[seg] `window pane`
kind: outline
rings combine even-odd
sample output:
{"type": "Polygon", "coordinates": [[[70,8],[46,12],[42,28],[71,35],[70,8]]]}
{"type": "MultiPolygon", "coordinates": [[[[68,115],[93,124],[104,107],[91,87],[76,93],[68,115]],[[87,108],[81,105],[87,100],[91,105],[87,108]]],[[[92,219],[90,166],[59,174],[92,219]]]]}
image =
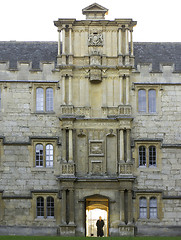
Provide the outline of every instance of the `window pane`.
{"type": "Polygon", "coordinates": [[[43,88],[37,88],[36,91],[36,110],[39,111],[43,111],[44,110],[43,101],[44,103],[43,94],[43,88]]]}
{"type": "Polygon", "coordinates": [[[44,201],[43,197],[38,197],[37,200],[36,207],[37,213],[37,217],[44,217],[44,201]]]}
{"type": "Polygon", "coordinates": [[[155,198],[150,198],[150,218],[157,218],[157,199],[155,198]]]}
{"type": "Polygon", "coordinates": [[[47,217],[54,217],[54,198],[52,197],[48,197],[47,200],[47,217]]]}
{"type": "Polygon", "coordinates": [[[53,111],[53,89],[51,88],[47,88],[46,91],[46,111],[53,111]]]}
{"type": "Polygon", "coordinates": [[[139,90],[138,93],[138,111],[141,112],[146,112],[146,91],[144,90],[139,90]]]}
{"type": "Polygon", "coordinates": [[[142,197],[141,197],[139,201],[139,208],[140,218],[147,218],[147,202],[146,198],[142,197]]]}
{"type": "Polygon", "coordinates": [[[149,90],[148,95],[148,99],[149,109],[149,113],[156,113],[156,90],[149,90]]]}
{"type": "Polygon", "coordinates": [[[46,167],[53,167],[53,145],[51,144],[47,144],[46,147],[46,167]]]}
{"type": "Polygon", "coordinates": [[[149,166],[156,166],[156,147],[154,146],[150,146],[149,149],[149,166]]]}
{"type": "Polygon", "coordinates": [[[139,149],[139,166],[146,166],[146,148],[144,146],[140,146],[139,149]]]}
{"type": "Polygon", "coordinates": [[[43,145],[39,144],[36,145],[35,161],[35,166],[38,167],[43,167],[43,145]]]}

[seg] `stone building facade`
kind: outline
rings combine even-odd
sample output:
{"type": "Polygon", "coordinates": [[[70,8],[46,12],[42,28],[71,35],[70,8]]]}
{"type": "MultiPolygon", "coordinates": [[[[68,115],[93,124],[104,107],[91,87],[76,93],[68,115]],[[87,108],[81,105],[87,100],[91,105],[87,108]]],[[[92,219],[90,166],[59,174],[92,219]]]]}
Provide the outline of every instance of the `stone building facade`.
{"type": "Polygon", "coordinates": [[[0,42],[0,201],[0,234],[50,235],[73,236],[96,236],[95,222],[98,214],[102,215],[105,223],[104,236],[145,235],[181,235],[181,133],[180,129],[181,101],[181,43],[133,43],[133,29],[137,23],[131,19],[104,20],[108,9],[95,3],[83,9],[82,13],[86,16],[86,20],[66,19],[59,19],[53,23],[58,29],[59,42],[0,42]]]}

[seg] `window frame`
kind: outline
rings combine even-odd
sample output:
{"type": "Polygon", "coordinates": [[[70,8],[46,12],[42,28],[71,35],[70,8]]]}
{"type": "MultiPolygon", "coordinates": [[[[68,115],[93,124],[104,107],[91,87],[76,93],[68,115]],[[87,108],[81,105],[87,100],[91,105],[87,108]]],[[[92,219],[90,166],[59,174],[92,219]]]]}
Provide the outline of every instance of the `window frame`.
{"type": "Polygon", "coordinates": [[[45,83],[47,84],[35,84],[34,87],[34,95],[35,93],[34,102],[34,108],[36,113],[55,113],[55,85],[49,84],[45,83]],[[43,89],[43,105],[42,110],[37,109],[37,89],[43,89]],[[52,106],[50,110],[47,109],[47,98],[48,92],[47,94],[47,89],[52,89],[52,106]]]}
{"type": "Polygon", "coordinates": [[[160,192],[155,192],[157,193],[151,192],[141,192],[137,191],[135,197],[136,195],[135,208],[136,208],[135,215],[135,220],[138,221],[142,222],[144,221],[148,222],[152,222],[156,221],[157,222],[161,221],[163,216],[162,211],[162,193],[160,192]],[[142,198],[146,199],[146,217],[140,217],[140,199],[142,199],[142,198]],[[156,199],[157,204],[156,208],[156,212],[157,216],[156,217],[152,217],[150,213],[150,205],[151,199],[156,199]]]}
{"type": "Polygon", "coordinates": [[[158,114],[159,110],[159,100],[158,102],[159,95],[159,87],[154,85],[147,85],[141,84],[136,86],[137,94],[137,110],[138,114],[145,115],[153,115],[158,114]],[[140,90],[144,90],[146,94],[146,111],[140,111],[139,108],[139,91],[142,91],[140,90]],[[150,111],[149,104],[150,100],[149,102],[149,92],[152,90],[156,91],[155,92],[156,97],[155,104],[156,111],[150,111]]]}
{"type": "Polygon", "coordinates": [[[32,200],[33,202],[32,207],[33,219],[36,221],[57,221],[59,216],[57,213],[57,211],[60,207],[58,203],[58,193],[56,192],[50,192],[44,193],[36,192],[32,192],[32,200]],[[54,199],[53,200],[53,215],[49,216],[48,215],[47,202],[48,198],[54,199]],[[38,216],[37,211],[38,213],[37,205],[37,201],[39,198],[43,199],[43,207],[42,216],[38,216]]]}
{"type": "Polygon", "coordinates": [[[48,196],[46,199],[46,218],[54,218],[55,216],[55,201],[53,197],[52,196],[48,196]],[[48,206],[48,200],[51,199],[50,204],[50,206],[48,206]],[[52,209],[53,210],[53,214],[54,215],[50,214],[47,213],[50,211],[50,213],[52,213],[52,209]],[[53,201],[53,205],[52,207],[52,203],[53,201]]]}
{"type": "Polygon", "coordinates": [[[147,198],[145,197],[140,197],[139,200],[139,218],[142,219],[147,219],[147,208],[148,207],[147,204],[147,198]],[[142,205],[144,203],[141,203],[141,199],[142,201],[144,198],[145,202],[143,207],[142,205]],[[144,214],[143,215],[145,214],[146,216],[144,216],[144,217],[140,215],[144,214]]]}
{"type": "Polygon", "coordinates": [[[161,141],[149,141],[151,140],[145,141],[146,140],[142,141],[135,141],[135,147],[133,153],[133,158],[135,158],[135,168],[137,168],[137,170],[146,169],[151,171],[152,170],[161,170],[161,166],[162,162],[161,160],[162,158],[161,145],[161,141]],[[140,166],[140,162],[139,149],[141,147],[145,147],[146,151],[146,165],[144,166],[140,166]],[[156,151],[156,163],[151,165],[150,163],[149,150],[150,147],[155,147],[156,151]]]}
{"type": "Polygon", "coordinates": [[[43,197],[42,196],[38,196],[36,199],[36,218],[44,218],[45,214],[45,202],[43,197]],[[43,201],[39,203],[40,206],[38,206],[38,201],[40,199],[43,201]],[[38,216],[38,212],[43,213],[39,215],[38,216]]]}
{"type": "Polygon", "coordinates": [[[51,169],[55,168],[55,162],[56,150],[55,152],[56,148],[56,140],[57,142],[56,138],[55,140],[52,139],[48,140],[50,139],[45,140],[47,139],[37,140],[36,139],[32,140],[33,142],[33,165],[34,169],[51,169]],[[36,163],[36,149],[37,145],[42,145],[43,147],[43,165],[41,166],[37,166],[36,163]],[[46,163],[47,158],[46,153],[46,147],[49,145],[53,146],[53,158],[52,162],[53,162],[52,166],[47,166],[47,161],[46,163]]]}

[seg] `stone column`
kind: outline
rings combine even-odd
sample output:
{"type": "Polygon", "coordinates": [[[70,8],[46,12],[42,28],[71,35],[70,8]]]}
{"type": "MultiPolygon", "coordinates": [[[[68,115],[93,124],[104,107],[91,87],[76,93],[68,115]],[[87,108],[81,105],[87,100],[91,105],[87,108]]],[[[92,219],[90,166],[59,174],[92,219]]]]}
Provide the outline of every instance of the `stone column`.
{"type": "Polygon", "coordinates": [[[74,191],[75,190],[71,189],[69,191],[69,224],[74,224],[74,210],[75,212],[74,205],[74,191]]]}
{"type": "Polygon", "coordinates": [[[127,135],[126,133],[127,139],[127,161],[125,162],[129,162],[127,163],[131,162],[131,146],[130,135],[130,131],[132,130],[128,129],[126,131],[127,135]]]}
{"type": "Polygon", "coordinates": [[[121,66],[123,65],[122,48],[122,29],[121,26],[118,30],[118,57],[119,61],[118,65],[121,66]]]}
{"type": "Polygon", "coordinates": [[[129,60],[129,30],[127,27],[125,30],[125,65],[128,66],[130,65],[129,60]]]}
{"type": "Polygon", "coordinates": [[[62,55],[61,54],[61,30],[59,30],[58,33],[58,56],[62,55]]]}
{"type": "Polygon", "coordinates": [[[72,55],[73,54],[72,51],[72,27],[69,27],[69,54],[72,55]]]}
{"type": "Polygon", "coordinates": [[[124,162],[124,133],[123,129],[120,129],[120,162],[124,162]]]}
{"type": "Polygon", "coordinates": [[[66,104],[65,99],[65,77],[63,74],[62,79],[62,104],[65,105],[66,104]]]}
{"type": "Polygon", "coordinates": [[[65,28],[66,27],[62,28],[62,54],[65,55],[65,28]]]}
{"type": "Polygon", "coordinates": [[[125,216],[124,207],[125,209],[124,202],[124,190],[122,190],[124,189],[120,190],[120,223],[121,225],[125,224],[125,216]]]}
{"type": "Polygon", "coordinates": [[[63,161],[66,161],[66,130],[64,129],[62,129],[62,140],[63,138],[62,145],[62,157],[63,161]]]}
{"type": "Polygon", "coordinates": [[[123,76],[118,77],[120,78],[120,104],[123,105],[123,76]]]}
{"type": "Polygon", "coordinates": [[[69,105],[72,105],[72,77],[70,74],[69,79],[69,105]]]}
{"type": "Polygon", "coordinates": [[[66,191],[64,188],[62,191],[62,199],[61,210],[61,214],[62,224],[66,224],[66,191]]]}
{"type": "Polygon", "coordinates": [[[129,55],[129,30],[127,27],[125,30],[125,55],[129,55]]]}
{"type": "Polygon", "coordinates": [[[129,105],[130,103],[130,96],[129,98],[130,94],[130,85],[129,80],[130,82],[129,76],[126,76],[126,105],[129,105]]]}
{"type": "Polygon", "coordinates": [[[65,27],[63,27],[62,30],[62,64],[65,65],[66,65],[66,55],[65,40],[65,27]]]}
{"type": "Polygon", "coordinates": [[[134,56],[133,41],[133,30],[130,30],[130,40],[131,52],[131,56],[134,56]]]}
{"type": "Polygon", "coordinates": [[[133,220],[132,215],[132,191],[130,190],[128,190],[128,224],[132,224],[133,220]]]}
{"type": "Polygon", "coordinates": [[[72,26],[69,26],[69,64],[73,64],[73,58],[72,43],[72,26]]]}
{"type": "Polygon", "coordinates": [[[72,162],[73,160],[73,130],[71,129],[69,129],[69,160],[67,161],[72,162]]]}
{"type": "Polygon", "coordinates": [[[119,33],[118,37],[119,35],[118,40],[118,55],[122,55],[122,30],[121,26],[118,30],[118,35],[119,33]]]}

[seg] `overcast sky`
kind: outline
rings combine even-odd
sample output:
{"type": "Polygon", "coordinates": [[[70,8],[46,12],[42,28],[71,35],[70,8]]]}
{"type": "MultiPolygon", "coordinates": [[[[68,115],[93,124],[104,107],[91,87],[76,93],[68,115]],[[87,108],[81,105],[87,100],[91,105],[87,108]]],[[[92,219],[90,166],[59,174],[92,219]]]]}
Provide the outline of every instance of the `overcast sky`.
{"type": "Polygon", "coordinates": [[[131,18],[135,21],[137,21],[137,25],[134,30],[133,40],[139,42],[181,42],[181,28],[180,24],[181,20],[181,0],[102,0],[1,0],[0,25],[0,41],[8,41],[12,40],[21,41],[57,41],[58,37],[57,30],[53,22],[59,18],[68,18],[85,19],[85,17],[82,13],[82,9],[95,2],[109,9],[109,12],[105,19],[111,20],[118,18],[131,18]]]}

